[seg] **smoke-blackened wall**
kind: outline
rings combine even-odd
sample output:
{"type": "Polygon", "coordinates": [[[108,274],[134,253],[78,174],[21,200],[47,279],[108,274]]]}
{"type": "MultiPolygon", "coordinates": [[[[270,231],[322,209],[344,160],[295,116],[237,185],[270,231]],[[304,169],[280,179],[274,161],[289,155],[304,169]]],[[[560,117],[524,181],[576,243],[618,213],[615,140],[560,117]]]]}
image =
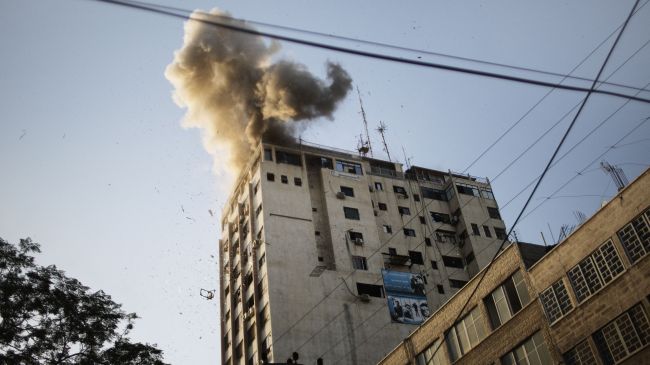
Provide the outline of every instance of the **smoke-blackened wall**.
{"type": "Polygon", "coordinates": [[[270,143],[289,144],[293,142],[296,122],[312,120],[321,117],[331,118],[338,102],[344,98],[351,87],[351,78],[339,64],[327,62],[327,82],[316,78],[303,65],[287,60],[271,63],[271,57],[279,48],[278,42],[265,42],[261,37],[218,27],[208,23],[212,21],[253,29],[248,25],[240,21],[222,17],[225,13],[214,10],[209,13],[196,11],[186,23],[183,47],[175,53],[174,60],[167,68],[165,74],[167,78],[175,87],[174,98],[177,104],[187,109],[182,125],[202,129],[204,145],[209,152],[216,155],[225,149],[230,154],[227,159],[215,157],[215,163],[223,165],[226,161],[234,168],[240,167],[247,160],[252,148],[262,139],[270,143]]]}

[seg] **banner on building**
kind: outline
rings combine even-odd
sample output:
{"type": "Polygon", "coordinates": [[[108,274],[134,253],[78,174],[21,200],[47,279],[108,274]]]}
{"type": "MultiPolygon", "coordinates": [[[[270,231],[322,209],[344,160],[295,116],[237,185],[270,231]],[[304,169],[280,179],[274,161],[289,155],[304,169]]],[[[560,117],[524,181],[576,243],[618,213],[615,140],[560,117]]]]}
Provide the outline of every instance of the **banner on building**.
{"type": "Polygon", "coordinates": [[[426,297],[425,288],[425,282],[422,274],[416,273],[385,270],[385,268],[382,272],[385,291],[388,303],[389,312],[393,322],[419,325],[428,317],[430,313],[426,297]]]}

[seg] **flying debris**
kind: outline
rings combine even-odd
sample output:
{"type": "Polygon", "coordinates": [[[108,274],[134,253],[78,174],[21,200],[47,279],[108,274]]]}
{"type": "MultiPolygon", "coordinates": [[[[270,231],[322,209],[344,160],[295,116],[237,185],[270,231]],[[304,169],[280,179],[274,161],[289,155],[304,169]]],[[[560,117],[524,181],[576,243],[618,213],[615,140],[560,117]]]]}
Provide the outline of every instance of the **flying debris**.
{"type": "Polygon", "coordinates": [[[210,208],[208,211],[211,217],[214,217],[214,214],[212,210],[210,208]]]}
{"type": "Polygon", "coordinates": [[[214,294],[215,290],[208,290],[201,288],[200,291],[200,296],[208,300],[212,300],[214,298],[214,294]]]}

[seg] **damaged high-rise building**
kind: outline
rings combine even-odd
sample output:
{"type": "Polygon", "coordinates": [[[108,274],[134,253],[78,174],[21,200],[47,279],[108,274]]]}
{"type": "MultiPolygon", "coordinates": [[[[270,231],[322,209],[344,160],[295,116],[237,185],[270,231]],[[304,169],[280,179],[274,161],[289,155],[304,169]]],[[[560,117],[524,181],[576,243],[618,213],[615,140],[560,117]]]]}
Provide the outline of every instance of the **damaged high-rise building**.
{"type": "Polygon", "coordinates": [[[398,344],[426,318],[444,303],[492,259],[507,232],[488,180],[473,176],[412,166],[404,171],[402,164],[360,156],[355,153],[303,143],[288,147],[260,143],[241,172],[222,213],[222,237],[220,241],[220,296],[222,347],[222,364],[286,363],[296,353],[301,364],[374,364],[398,344]]]}

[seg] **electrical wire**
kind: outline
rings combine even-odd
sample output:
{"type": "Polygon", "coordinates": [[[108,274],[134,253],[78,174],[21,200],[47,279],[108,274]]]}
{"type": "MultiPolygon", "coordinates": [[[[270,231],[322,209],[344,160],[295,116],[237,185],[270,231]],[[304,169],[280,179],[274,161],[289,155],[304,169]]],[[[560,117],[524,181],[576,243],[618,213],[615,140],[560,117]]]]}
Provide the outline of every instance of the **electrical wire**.
{"type": "MultiPolygon", "coordinates": [[[[160,9],[175,11],[188,18],[197,13],[231,22],[237,22],[305,34],[361,44],[386,48],[394,50],[403,51],[451,59],[466,62],[470,62],[485,65],[541,74],[564,78],[559,82],[562,82],[568,78],[576,80],[592,82],[593,80],[588,78],[577,76],[570,76],[574,69],[568,74],[563,74],[555,72],[495,62],[431,51],[406,47],[397,45],[326,33],[258,21],[251,20],[229,16],[224,14],[214,14],[196,10],[194,11],[188,9],[132,0],[122,0],[123,3],[130,3],[160,9]]],[[[603,82],[607,85],[630,89],[640,91],[650,91],[646,89],[642,89],[637,87],[610,82],[603,82]]],[[[604,44],[623,25],[619,25],[597,48],[604,44]]],[[[635,13],[641,10],[650,0],[640,6],[635,13]]]]}
{"type": "MultiPolygon", "coordinates": [[[[475,294],[489,270],[507,241],[507,237],[511,234],[518,223],[535,194],[554,160],[567,138],[590,97],[592,93],[591,90],[582,102],[581,106],[555,149],[533,189],[514,222],[507,235],[503,240],[499,248],[492,259],[484,269],[473,289],[453,322],[456,323],[460,318],[472,298],[475,294]]],[[[590,89],[593,90],[596,86],[597,81],[602,73],[627,26],[640,0],[636,0],[628,16],[600,68],[590,89]]],[[[437,353],[441,346],[442,341],[433,352],[432,357],[437,353]]]]}
{"type": "Polygon", "coordinates": [[[495,79],[544,87],[561,89],[570,91],[590,93],[594,93],[628,99],[650,104],[650,99],[607,90],[597,90],[571,85],[563,85],[551,82],[485,71],[439,63],[416,60],[385,54],[359,50],[318,42],[266,32],[262,32],[240,26],[218,22],[214,20],[200,19],[186,16],[166,10],[134,3],[116,0],[90,0],[98,2],[142,10],[172,17],[195,21],[205,24],[252,35],[270,38],[287,42],[363,57],[410,65],[442,70],[495,79]]]}

